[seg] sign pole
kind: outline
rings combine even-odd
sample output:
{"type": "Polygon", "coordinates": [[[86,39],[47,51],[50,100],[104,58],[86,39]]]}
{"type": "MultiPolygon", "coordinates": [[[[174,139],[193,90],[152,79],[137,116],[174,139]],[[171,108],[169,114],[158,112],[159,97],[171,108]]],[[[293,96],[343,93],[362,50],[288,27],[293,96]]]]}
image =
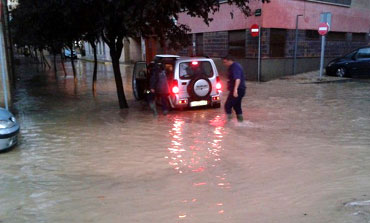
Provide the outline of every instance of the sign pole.
{"type": "Polygon", "coordinates": [[[258,38],[258,82],[260,82],[261,70],[261,27],[260,29],[258,38]]]}
{"type": "Polygon", "coordinates": [[[324,58],[325,50],[325,40],[326,40],[325,36],[329,31],[330,28],[329,27],[328,23],[320,23],[318,31],[321,36],[322,36],[321,43],[321,52],[320,67],[320,71],[319,78],[321,79],[323,75],[324,58]]]}
{"type": "Polygon", "coordinates": [[[2,14],[3,6],[1,1],[0,3],[0,62],[2,77],[3,90],[4,94],[4,99],[5,109],[8,110],[8,96],[6,80],[7,73],[6,70],[5,53],[3,50],[5,50],[5,43],[3,40],[3,35],[2,18],[2,14]]]}
{"type": "Polygon", "coordinates": [[[326,41],[325,35],[322,35],[321,44],[321,52],[320,67],[320,77],[319,75],[320,79],[321,79],[323,75],[324,58],[325,50],[325,39],[326,41]]]}

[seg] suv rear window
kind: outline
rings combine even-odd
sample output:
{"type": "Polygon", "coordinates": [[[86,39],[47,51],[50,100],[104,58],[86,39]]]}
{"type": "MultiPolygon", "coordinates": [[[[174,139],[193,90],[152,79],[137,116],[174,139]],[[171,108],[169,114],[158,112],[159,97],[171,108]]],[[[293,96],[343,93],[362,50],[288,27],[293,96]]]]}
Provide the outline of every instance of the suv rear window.
{"type": "Polygon", "coordinates": [[[179,64],[179,73],[180,79],[190,79],[196,76],[200,75],[208,77],[213,77],[214,74],[212,66],[210,62],[208,61],[194,61],[190,62],[183,62],[179,64]]]}

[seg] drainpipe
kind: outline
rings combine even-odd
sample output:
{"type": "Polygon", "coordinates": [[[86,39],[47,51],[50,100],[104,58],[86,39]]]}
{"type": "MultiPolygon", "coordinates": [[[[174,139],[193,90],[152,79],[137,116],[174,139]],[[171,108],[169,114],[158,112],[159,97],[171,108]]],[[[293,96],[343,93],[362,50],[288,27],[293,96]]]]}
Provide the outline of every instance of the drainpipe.
{"type": "Polygon", "coordinates": [[[293,75],[297,74],[296,73],[296,62],[297,58],[298,38],[298,21],[300,16],[304,16],[300,14],[301,15],[297,15],[296,18],[296,23],[295,38],[294,56],[293,67],[293,75]]]}

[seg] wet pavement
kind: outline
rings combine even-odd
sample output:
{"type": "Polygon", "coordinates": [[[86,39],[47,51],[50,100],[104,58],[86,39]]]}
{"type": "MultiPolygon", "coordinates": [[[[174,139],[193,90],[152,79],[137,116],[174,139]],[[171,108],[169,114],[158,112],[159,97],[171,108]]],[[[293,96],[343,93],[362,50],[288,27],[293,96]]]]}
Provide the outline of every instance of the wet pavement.
{"type": "Polygon", "coordinates": [[[130,85],[132,66],[121,66],[130,109],[119,110],[111,65],[100,64],[96,97],[91,93],[92,64],[80,61],[77,66],[79,80],[74,84],[70,66],[66,68],[70,74],[65,78],[61,68],[56,78],[52,70],[44,72],[35,65],[23,62],[18,68],[19,80],[16,91],[14,109],[21,126],[19,146],[8,152],[0,155],[0,223],[31,222],[39,223],[48,222],[187,222],[198,223],[209,222],[252,223],[279,222],[370,222],[370,85],[369,81],[333,82],[324,84],[302,83],[289,79],[277,80],[265,83],[248,83],[247,97],[243,101],[245,122],[241,124],[234,121],[227,123],[222,109],[201,109],[186,111],[173,111],[167,116],[153,117],[145,103],[134,101],[130,85]]]}

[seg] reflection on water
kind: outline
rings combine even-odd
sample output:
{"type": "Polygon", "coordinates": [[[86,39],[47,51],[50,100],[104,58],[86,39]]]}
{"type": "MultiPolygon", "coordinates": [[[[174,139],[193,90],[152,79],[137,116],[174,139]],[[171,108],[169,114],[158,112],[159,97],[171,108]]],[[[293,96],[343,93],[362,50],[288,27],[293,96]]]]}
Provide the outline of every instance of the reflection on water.
{"type": "MultiPolygon", "coordinates": [[[[200,187],[204,190],[212,190],[214,186],[217,186],[220,190],[231,189],[231,185],[227,180],[226,175],[228,174],[218,172],[214,176],[212,169],[217,168],[218,163],[222,161],[222,154],[224,150],[222,147],[222,141],[225,136],[224,128],[225,122],[220,115],[217,115],[209,121],[208,125],[204,125],[200,126],[193,123],[188,123],[180,116],[175,117],[173,120],[173,126],[169,133],[171,140],[171,146],[169,149],[168,147],[169,155],[164,157],[168,160],[168,164],[179,174],[191,175],[195,174],[201,177],[195,177],[196,181],[191,182],[187,187],[200,187]],[[183,140],[185,136],[187,140],[183,140]]],[[[214,203],[215,210],[214,214],[224,214],[225,212],[223,208],[225,202],[221,199],[214,203]]],[[[196,205],[194,204],[200,199],[195,195],[191,195],[190,199],[183,200],[183,203],[196,205]]],[[[187,218],[185,217],[192,213],[183,211],[180,211],[179,219],[187,218]]],[[[205,115],[199,116],[204,119],[205,115]]]]}
{"type": "Polygon", "coordinates": [[[180,222],[227,222],[234,223],[257,222],[366,222],[370,220],[365,206],[346,206],[342,204],[362,204],[369,199],[370,175],[370,84],[366,82],[354,82],[316,85],[292,83],[288,81],[276,81],[260,84],[248,83],[247,96],[243,102],[245,121],[242,125],[234,121],[227,123],[222,109],[202,109],[186,111],[171,111],[168,116],[153,117],[146,104],[133,99],[130,85],[132,66],[121,65],[124,87],[130,109],[119,110],[111,65],[99,64],[96,97],[92,93],[92,63],[78,61],[77,66],[77,83],[73,78],[70,63],[66,63],[68,74],[66,78],[60,66],[56,78],[52,70],[43,71],[32,64],[24,64],[18,68],[20,80],[14,95],[16,115],[21,124],[20,143],[14,150],[0,155],[0,222],[12,223],[25,222],[180,222]]]}

